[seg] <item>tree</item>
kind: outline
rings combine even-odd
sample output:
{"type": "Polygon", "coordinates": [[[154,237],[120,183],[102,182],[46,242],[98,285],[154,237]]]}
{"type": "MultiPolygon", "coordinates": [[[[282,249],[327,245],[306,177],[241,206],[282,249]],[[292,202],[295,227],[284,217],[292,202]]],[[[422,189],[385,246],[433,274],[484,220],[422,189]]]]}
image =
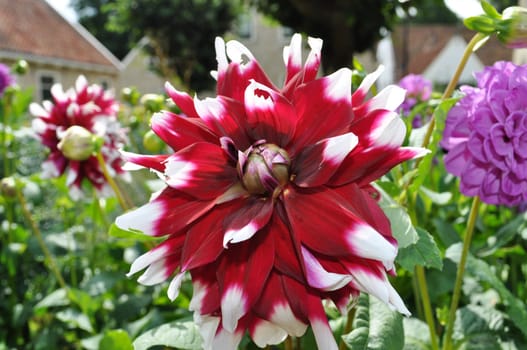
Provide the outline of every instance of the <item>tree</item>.
{"type": "Polygon", "coordinates": [[[79,23],[82,25],[93,35],[110,51],[119,59],[123,59],[129,51],[134,43],[132,42],[129,33],[125,32],[119,32],[113,31],[108,28],[109,18],[113,15],[106,5],[112,1],[108,0],[70,0],[71,5],[79,17],[79,23]]]}
{"type": "Polygon", "coordinates": [[[323,63],[325,71],[330,72],[344,66],[351,66],[354,54],[372,48],[381,37],[382,28],[390,29],[397,19],[396,8],[400,2],[396,0],[265,0],[250,0],[259,10],[296,31],[305,33],[311,36],[319,37],[324,40],[323,63]]]}
{"type": "Polygon", "coordinates": [[[157,59],[154,64],[164,77],[176,83],[180,89],[202,90],[209,87],[213,81],[209,74],[210,70],[216,66],[216,58],[214,50],[214,37],[222,35],[231,28],[233,22],[237,17],[241,8],[237,0],[132,0],[116,0],[107,5],[107,10],[114,14],[110,19],[111,28],[122,33],[127,33],[136,41],[146,35],[150,40],[150,46],[152,53],[157,59]]]}

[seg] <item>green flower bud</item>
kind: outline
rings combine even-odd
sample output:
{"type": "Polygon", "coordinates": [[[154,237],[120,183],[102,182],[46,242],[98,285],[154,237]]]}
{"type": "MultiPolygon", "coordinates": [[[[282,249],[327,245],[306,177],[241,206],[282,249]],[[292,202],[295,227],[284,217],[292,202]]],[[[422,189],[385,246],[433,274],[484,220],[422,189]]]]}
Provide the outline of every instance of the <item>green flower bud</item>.
{"type": "Polygon", "coordinates": [[[0,184],[1,190],[2,195],[7,198],[15,198],[17,193],[16,180],[12,177],[7,177],[2,179],[0,184]]]}
{"type": "Polygon", "coordinates": [[[165,147],[165,143],[161,140],[157,134],[155,134],[152,130],[148,130],[143,137],[143,145],[146,150],[153,153],[160,153],[163,149],[165,147]]]}
{"type": "Polygon", "coordinates": [[[63,135],[58,145],[58,147],[65,157],[71,160],[82,161],[87,159],[97,150],[99,142],[97,137],[88,130],[78,125],[74,125],[67,129],[63,135]]]}
{"type": "Polygon", "coordinates": [[[134,87],[126,87],[121,90],[121,95],[123,99],[131,105],[133,106],[137,105],[138,101],[139,101],[140,95],[139,91],[134,87]]]}
{"type": "Polygon", "coordinates": [[[21,59],[17,61],[13,68],[13,69],[17,74],[22,75],[26,74],[28,72],[29,68],[29,66],[26,60],[21,59]]]}
{"type": "Polygon", "coordinates": [[[141,97],[140,102],[146,109],[147,110],[151,112],[156,112],[160,111],[163,107],[165,98],[161,95],[149,93],[150,94],[146,94],[141,97]]]}

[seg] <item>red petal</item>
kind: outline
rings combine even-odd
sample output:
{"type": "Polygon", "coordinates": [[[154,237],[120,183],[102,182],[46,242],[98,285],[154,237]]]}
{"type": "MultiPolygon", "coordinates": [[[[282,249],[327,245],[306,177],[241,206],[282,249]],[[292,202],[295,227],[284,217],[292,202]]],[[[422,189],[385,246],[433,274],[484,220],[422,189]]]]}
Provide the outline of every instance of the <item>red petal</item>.
{"type": "Polygon", "coordinates": [[[217,41],[216,46],[217,56],[222,58],[218,68],[217,83],[217,95],[222,95],[232,98],[243,103],[245,90],[252,78],[256,81],[276,90],[274,85],[259,64],[250,51],[240,43],[236,41],[230,41],[226,44],[227,52],[225,51],[225,47],[222,42],[217,41]],[[232,62],[227,63],[226,53],[232,62]]]}
{"type": "Polygon", "coordinates": [[[333,189],[343,198],[353,198],[353,200],[349,200],[346,207],[360,217],[388,240],[394,244],[397,242],[392,238],[391,226],[390,222],[377,202],[377,198],[372,197],[372,190],[376,195],[380,195],[371,187],[360,188],[356,183],[352,183],[333,189]]]}
{"type": "Polygon", "coordinates": [[[356,135],[351,133],[341,135],[322,140],[313,145],[307,147],[302,150],[295,160],[292,171],[296,176],[294,181],[298,186],[305,187],[313,187],[320,186],[326,183],[337,170],[342,162],[358,143],[358,139],[356,135]]]}
{"type": "Polygon", "coordinates": [[[267,345],[274,345],[279,344],[284,341],[287,337],[288,333],[284,329],[273,323],[257,317],[253,316],[249,325],[249,332],[251,337],[256,345],[261,348],[265,348],[267,345]]]}
{"type": "Polygon", "coordinates": [[[247,149],[252,143],[246,133],[247,127],[247,123],[244,106],[239,101],[223,96],[219,96],[215,98],[207,98],[203,100],[195,99],[195,105],[200,117],[210,130],[220,137],[224,136],[230,138],[234,142],[238,149],[247,149]]]}
{"type": "Polygon", "coordinates": [[[214,201],[197,201],[189,197],[170,188],[167,188],[155,199],[139,208],[124,214],[118,217],[115,222],[117,226],[126,230],[137,230],[141,231],[145,234],[153,236],[159,236],[178,233],[194,221],[203,215],[214,205],[214,201]]]}
{"type": "Polygon", "coordinates": [[[174,102],[181,110],[187,117],[198,117],[194,106],[194,102],[191,96],[186,93],[178,91],[167,81],[165,84],[165,89],[167,93],[174,102]]]}
{"type": "Polygon", "coordinates": [[[190,118],[167,112],[156,113],[152,116],[151,123],[152,130],[167,144],[173,149],[177,151],[190,145],[197,142],[201,142],[218,143],[218,137],[211,132],[199,118],[190,118]]]}
{"type": "Polygon", "coordinates": [[[300,244],[296,237],[292,234],[288,228],[279,217],[278,215],[274,215],[269,225],[268,225],[274,238],[274,242],[276,251],[275,262],[275,266],[277,270],[285,274],[302,282],[305,282],[305,279],[303,269],[300,258],[301,254],[300,249],[300,244]]]}
{"type": "Polygon", "coordinates": [[[182,258],[182,270],[191,270],[210,263],[217,259],[224,250],[223,239],[225,231],[223,222],[230,213],[238,211],[242,205],[242,201],[232,201],[214,207],[214,209],[203,216],[188,230],[186,237],[182,258]]]}
{"type": "Polygon", "coordinates": [[[220,298],[219,287],[217,282],[216,273],[218,269],[218,263],[214,263],[195,269],[191,270],[192,281],[194,290],[192,299],[190,304],[189,309],[199,313],[199,314],[204,315],[218,314],[220,309],[220,298]]]}
{"type": "Polygon", "coordinates": [[[253,238],[229,248],[222,257],[222,261],[217,272],[218,280],[222,296],[221,302],[223,327],[232,331],[236,326],[239,319],[247,313],[256,301],[260,294],[271,270],[273,266],[274,258],[274,246],[272,237],[267,230],[263,230],[253,238]]]}
{"type": "Polygon", "coordinates": [[[123,160],[151,169],[155,170],[162,173],[165,169],[165,162],[169,155],[142,155],[124,151],[121,151],[121,153],[123,160]]]}
{"type": "MultiPolygon", "coordinates": [[[[260,298],[253,308],[256,314],[263,319],[270,321],[284,329],[290,334],[294,336],[299,337],[303,335],[307,327],[307,318],[301,318],[294,312],[290,303],[285,293],[281,275],[274,272],[272,272],[269,277],[265,286],[264,287],[260,298]]],[[[303,301],[299,300],[300,304],[303,301]]]]}
{"type": "Polygon", "coordinates": [[[396,247],[388,241],[365,221],[347,208],[349,206],[346,199],[342,197],[335,191],[328,189],[320,191],[311,191],[295,190],[291,188],[283,196],[288,218],[294,233],[305,246],[316,252],[332,257],[345,257],[354,256],[382,261],[387,267],[392,267],[397,251],[396,247]]]}
{"type": "Polygon", "coordinates": [[[172,155],[166,159],[164,175],[166,176],[166,183],[171,187],[186,193],[196,198],[202,199],[206,200],[216,198],[222,194],[237,181],[237,174],[235,166],[231,163],[231,159],[220,146],[209,143],[196,143],[172,155]]]}
{"type": "Polygon", "coordinates": [[[232,244],[248,240],[267,224],[273,213],[274,204],[272,199],[253,197],[245,198],[244,202],[244,206],[227,217],[224,223],[225,234],[223,240],[224,247],[227,248],[228,244],[232,244]]]}
{"type": "Polygon", "coordinates": [[[349,154],[347,158],[343,161],[341,166],[328,183],[332,185],[339,186],[349,183],[354,182],[360,186],[364,186],[376,180],[391,170],[395,166],[405,161],[423,156],[427,154],[428,150],[422,148],[408,147],[401,147],[395,149],[391,147],[378,147],[364,150],[355,150],[349,154]]]}
{"type": "Polygon", "coordinates": [[[318,142],[319,140],[348,132],[349,124],[352,120],[351,97],[351,71],[348,69],[342,69],[332,74],[298,87],[295,92],[294,99],[294,104],[299,118],[292,146],[291,155],[305,146],[318,142]]]}
{"type": "Polygon", "coordinates": [[[293,134],[297,119],[297,115],[294,108],[287,99],[276,91],[261,84],[253,80],[245,92],[245,104],[247,119],[248,129],[253,139],[258,140],[263,139],[270,143],[276,144],[280,146],[285,146],[289,141],[293,134]]]}
{"type": "Polygon", "coordinates": [[[287,85],[293,77],[294,77],[301,71],[302,65],[302,38],[299,33],[295,33],[291,39],[290,45],[284,48],[284,53],[287,53],[287,57],[283,56],[286,60],[286,77],[284,85],[287,85]]]}
{"type": "Polygon", "coordinates": [[[306,290],[305,286],[291,279],[285,277],[281,280],[283,281],[284,289],[293,308],[297,313],[304,314],[308,319],[314,334],[318,349],[337,350],[338,348],[327,319],[320,297],[311,293],[306,290]]]}

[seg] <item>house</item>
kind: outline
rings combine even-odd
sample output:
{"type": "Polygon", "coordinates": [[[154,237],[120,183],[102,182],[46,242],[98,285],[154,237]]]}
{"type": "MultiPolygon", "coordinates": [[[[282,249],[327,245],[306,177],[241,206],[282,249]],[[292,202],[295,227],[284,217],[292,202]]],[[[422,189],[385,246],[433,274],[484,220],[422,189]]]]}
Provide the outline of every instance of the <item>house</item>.
{"type": "Polygon", "coordinates": [[[25,59],[29,64],[29,72],[17,79],[20,86],[25,87],[35,87],[34,99],[38,101],[50,98],[50,87],[56,82],[61,82],[65,87],[73,85],[77,77],[82,74],[91,82],[100,84],[106,87],[116,87],[119,80],[121,65],[120,61],[85,29],[77,23],[70,23],[58,13],[44,0],[0,0],[0,62],[10,65],[20,59],[25,59]]]}
{"type": "Polygon", "coordinates": [[[148,38],[144,36],[135,46],[123,59],[121,63],[121,69],[117,85],[119,88],[130,87],[135,87],[141,94],[150,93],[155,93],[160,94],[164,93],[164,86],[166,79],[160,76],[151,70],[152,64],[152,57],[149,56],[145,50],[145,47],[148,43],[148,38]]]}
{"type": "MultiPolygon", "coordinates": [[[[410,73],[423,75],[438,85],[447,85],[461,58],[467,44],[476,33],[460,25],[426,24],[428,25],[402,25],[397,27],[392,34],[394,57],[394,77],[395,81],[410,73]]],[[[491,65],[498,60],[512,60],[513,50],[506,48],[495,36],[491,36],[489,40],[471,56],[461,76],[460,83],[474,83],[473,73],[482,70],[484,66],[491,65]]]]}

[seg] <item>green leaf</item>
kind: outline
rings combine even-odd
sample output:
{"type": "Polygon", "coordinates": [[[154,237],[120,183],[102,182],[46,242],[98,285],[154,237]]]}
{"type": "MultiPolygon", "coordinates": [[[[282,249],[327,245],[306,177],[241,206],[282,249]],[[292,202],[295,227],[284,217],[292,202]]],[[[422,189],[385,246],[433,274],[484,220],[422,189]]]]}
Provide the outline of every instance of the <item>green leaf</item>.
{"type": "Polygon", "coordinates": [[[123,239],[129,239],[135,241],[156,241],[163,240],[158,237],[154,237],[144,234],[140,231],[136,230],[126,230],[119,228],[114,222],[110,227],[109,232],[108,232],[110,236],[123,239]]]}
{"type": "Polygon", "coordinates": [[[56,317],[61,321],[67,324],[73,328],[78,328],[86,331],[91,333],[93,332],[93,328],[89,319],[86,315],[76,310],[72,309],[67,309],[62,311],[57,312],[56,317]]]}
{"type": "Polygon", "coordinates": [[[501,15],[489,2],[482,0],[481,3],[482,8],[485,13],[490,17],[496,19],[501,19],[502,16],[501,15]]]}
{"type": "Polygon", "coordinates": [[[412,271],[416,265],[420,265],[431,268],[442,269],[443,265],[439,249],[432,236],[428,232],[421,228],[416,228],[418,236],[418,241],[413,245],[399,249],[398,255],[396,261],[404,268],[409,271],[412,271]]]}
{"type": "Polygon", "coordinates": [[[496,30],[496,26],[494,20],[485,15],[481,15],[477,16],[469,17],[464,20],[464,24],[468,29],[479,32],[485,34],[493,34],[496,30]]]}
{"type": "Polygon", "coordinates": [[[35,309],[47,308],[51,307],[60,306],[70,305],[70,300],[68,299],[67,292],[65,289],[57,289],[48,295],[38,303],[35,305],[35,309]]]}
{"type": "Polygon", "coordinates": [[[379,204],[388,218],[390,222],[393,235],[396,239],[400,248],[408,247],[414,244],[418,241],[418,235],[412,224],[411,220],[405,208],[403,207],[391,197],[388,194],[384,189],[377,185],[373,184],[376,190],[380,193],[381,197],[379,201],[379,204]]]}
{"type": "Polygon", "coordinates": [[[452,193],[450,192],[445,192],[439,193],[431,190],[423,186],[421,186],[419,190],[434,203],[440,205],[444,205],[448,203],[452,197],[452,193]]]}
{"type": "Polygon", "coordinates": [[[99,346],[99,350],[133,350],[133,346],[131,340],[125,330],[119,329],[114,330],[110,330],[106,332],[100,342],[99,346]]]}
{"type": "Polygon", "coordinates": [[[517,235],[525,228],[527,217],[527,213],[522,215],[518,215],[499,228],[493,235],[488,238],[487,242],[489,246],[486,250],[478,255],[485,256],[494,254],[497,250],[507,244],[517,235]]]}
{"type": "Polygon", "coordinates": [[[454,328],[453,338],[457,348],[463,347],[464,349],[473,350],[499,349],[498,336],[498,332],[502,329],[504,324],[503,315],[498,311],[491,308],[474,305],[467,305],[469,306],[457,310],[454,328]]]}
{"type": "MultiPolygon", "coordinates": [[[[515,297],[495,274],[489,265],[484,261],[476,258],[469,254],[466,266],[466,273],[481,282],[487,283],[497,291],[504,304],[508,316],[522,333],[527,337],[527,305],[521,300],[515,297]]],[[[457,263],[459,263],[462,248],[462,244],[460,243],[449,247],[446,252],[446,257],[457,263]]]]}
{"type": "Polygon", "coordinates": [[[358,350],[402,350],[404,345],[404,334],[402,318],[401,314],[392,310],[385,304],[377,299],[366,294],[362,294],[359,299],[353,323],[353,330],[348,334],[342,337],[349,349],[358,350]]]}
{"type": "Polygon", "coordinates": [[[183,350],[198,350],[202,349],[202,342],[198,327],[191,321],[177,321],[175,322],[167,323],[146,332],[139,336],[133,343],[134,350],[146,350],[151,347],[158,345],[176,348],[183,350]]]}
{"type": "Polygon", "coordinates": [[[431,345],[429,328],[426,323],[416,318],[403,318],[404,334],[404,350],[428,350],[432,349],[431,345]]]}
{"type": "Polygon", "coordinates": [[[83,284],[82,289],[92,296],[100,295],[110,290],[120,279],[124,279],[125,277],[124,273],[120,273],[109,271],[104,271],[89,279],[86,283],[83,284]]]}

